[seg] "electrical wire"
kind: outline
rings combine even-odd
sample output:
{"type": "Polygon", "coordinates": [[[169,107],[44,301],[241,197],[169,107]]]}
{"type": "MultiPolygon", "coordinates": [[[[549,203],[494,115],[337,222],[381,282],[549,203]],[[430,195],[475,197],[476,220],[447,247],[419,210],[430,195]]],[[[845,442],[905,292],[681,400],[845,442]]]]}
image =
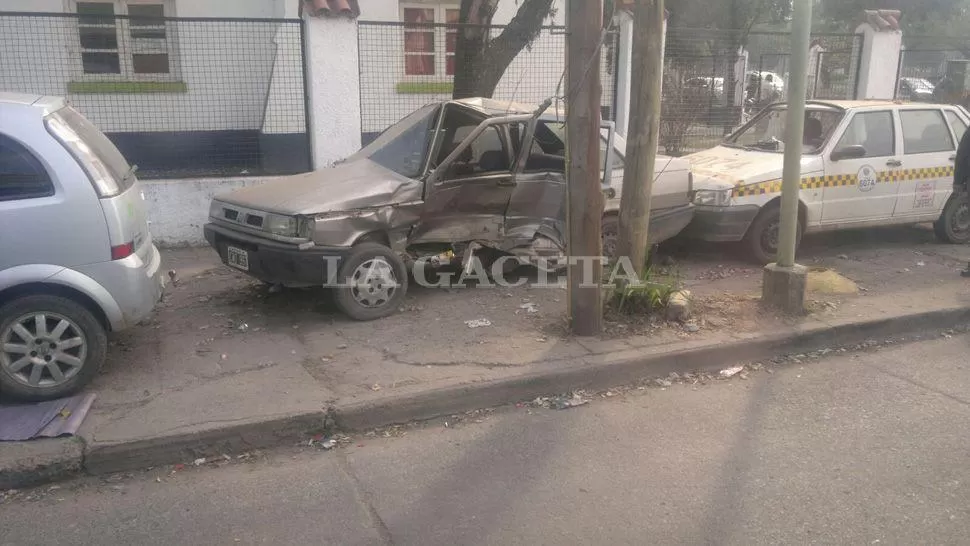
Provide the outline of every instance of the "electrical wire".
{"type": "Polygon", "coordinates": [[[574,96],[578,89],[585,81],[588,78],[593,62],[598,62],[600,59],[602,48],[610,31],[614,19],[616,15],[616,2],[613,2],[611,13],[608,20],[609,24],[603,26],[599,42],[587,62],[582,75],[568,94],[561,97],[560,92],[562,88],[567,70],[565,67],[558,83],[554,97],[551,97],[555,102],[557,121],[559,121],[559,101],[562,100],[568,104],[569,100],[574,96]]]}

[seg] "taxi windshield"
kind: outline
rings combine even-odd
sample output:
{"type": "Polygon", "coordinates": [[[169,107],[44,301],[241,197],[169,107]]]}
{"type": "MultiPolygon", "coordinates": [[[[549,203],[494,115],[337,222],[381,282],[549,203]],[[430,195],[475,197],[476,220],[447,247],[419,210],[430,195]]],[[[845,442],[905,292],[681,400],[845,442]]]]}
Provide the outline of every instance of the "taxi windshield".
{"type": "MultiPolygon", "coordinates": [[[[787,108],[784,104],[765,109],[745,126],[723,142],[727,146],[759,151],[783,153],[785,148],[784,138],[787,108]]],[[[805,122],[802,143],[802,152],[808,154],[819,153],[844,115],[844,111],[833,107],[813,106],[806,107],[805,122]]]]}

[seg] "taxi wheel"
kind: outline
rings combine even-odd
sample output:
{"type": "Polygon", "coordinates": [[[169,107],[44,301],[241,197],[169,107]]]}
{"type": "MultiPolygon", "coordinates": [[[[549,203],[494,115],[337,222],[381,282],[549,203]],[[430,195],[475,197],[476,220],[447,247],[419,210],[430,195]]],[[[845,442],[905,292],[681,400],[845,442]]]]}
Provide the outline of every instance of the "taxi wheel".
{"type": "Polygon", "coordinates": [[[395,312],[407,292],[408,284],[408,273],[406,265],[399,255],[387,246],[377,243],[362,243],[355,246],[340,266],[337,277],[339,284],[334,290],[334,301],[339,309],[354,320],[367,321],[385,317],[395,312]]]}
{"type": "Polygon", "coordinates": [[[934,224],[934,230],[937,237],[940,241],[953,244],[965,244],[970,242],[970,196],[964,192],[950,198],[946,204],[940,217],[934,224]]]}
{"type": "MultiPolygon", "coordinates": [[[[772,204],[762,209],[762,210],[750,226],[742,242],[751,258],[760,264],[767,264],[776,261],[780,231],[780,205],[772,204]]],[[[800,221],[796,233],[796,251],[800,243],[802,235],[802,227],[800,221]]]]}

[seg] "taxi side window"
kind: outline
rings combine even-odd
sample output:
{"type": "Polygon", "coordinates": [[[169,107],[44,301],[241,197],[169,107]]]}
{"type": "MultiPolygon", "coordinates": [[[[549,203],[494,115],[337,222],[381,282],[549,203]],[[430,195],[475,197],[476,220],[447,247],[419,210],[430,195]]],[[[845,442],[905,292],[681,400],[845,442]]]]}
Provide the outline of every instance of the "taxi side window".
{"type": "Polygon", "coordinates": [[[967,130],[968,126],[955,112],[947,110],[946,114],[957,140],[960,141],[967,130]]]}
{"type": "Polygon", "coordinates": [[[914,154],[931,153],[951,151],[955,149],[953,140],[945,119],[940,110],[904,110],[899,112],[903,131],[905,154],[909,155],[914,154]]]}
{"type": "Polygon", "coordinates": [[[836,148],[840,149],[851,146],[861,145],[866,151],[865,157],[882,157],[895,155],[894,145],[895,141],[894,126],[891,112],[886,111],[868,112],[856,114],[846,129],[836,148]]]}

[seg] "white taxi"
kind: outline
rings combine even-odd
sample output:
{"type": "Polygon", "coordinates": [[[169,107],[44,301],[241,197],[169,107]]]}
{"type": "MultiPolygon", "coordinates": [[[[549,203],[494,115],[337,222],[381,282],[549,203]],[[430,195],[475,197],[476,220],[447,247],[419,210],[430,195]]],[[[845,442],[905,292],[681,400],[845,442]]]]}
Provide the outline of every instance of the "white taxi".
{"type": "MultiPolygon", "coordinates": [[[[970,243],[970,206],[964,193],[953,194],[953,173],[958,143],[970,124],[970,113],[959,106],[912,104],[889,101],[808,101],[802,150],[798,241],[806,233],[895,224],[934,222],[938,238],[950,243],[970,243]]],[[[786,105],[782,103],[769,106],[715,148],[688,156],[694,175],[695,218],[684,232],[688,237],[710,241],[742,241],[754,259],[765,264],[775,259],[779,231],[786,105]]]]}

